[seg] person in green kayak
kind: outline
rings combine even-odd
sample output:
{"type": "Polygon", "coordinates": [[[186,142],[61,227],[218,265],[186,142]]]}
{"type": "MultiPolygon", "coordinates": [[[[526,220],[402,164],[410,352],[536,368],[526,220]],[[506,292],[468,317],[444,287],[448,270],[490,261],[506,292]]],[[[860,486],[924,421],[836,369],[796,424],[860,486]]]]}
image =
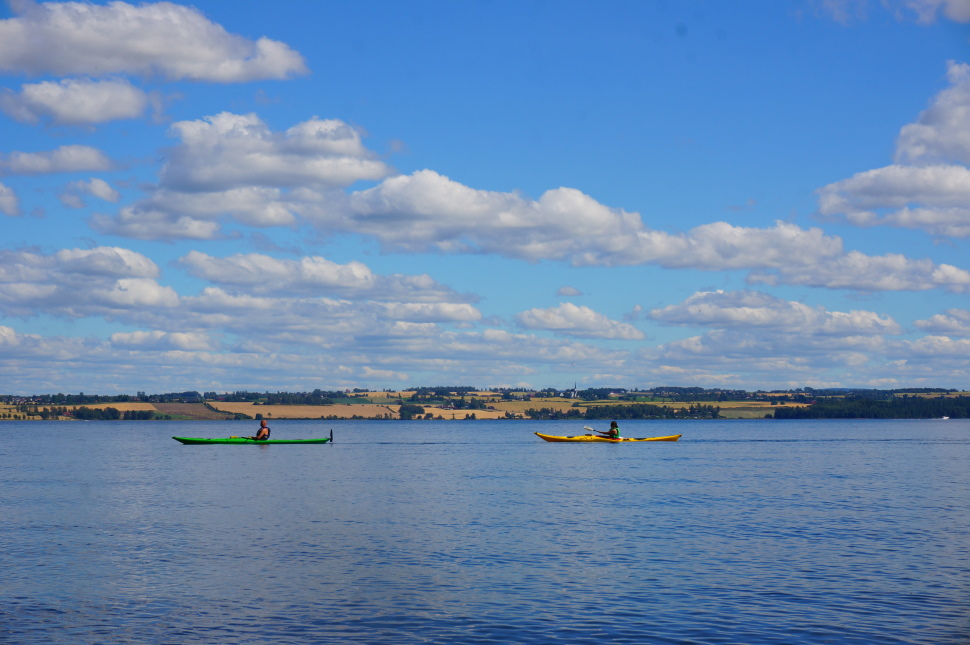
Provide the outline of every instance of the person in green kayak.
{"type": "Polygon", "coordinates": [[[594,431],[608,438],[615,439],[620,439],[620,432],[617,421],[612,421],[610,425],[610,429],[606,432],[596,430],[594,431]]]}
{"type": "Polygon", "coordinates": [[[270,439],[270,429],[267,424],[267,422],[264,418],[260,423],[260,427],[255,436],[247,437],[250,439],[258,441],[264,441],[270,439]]]}

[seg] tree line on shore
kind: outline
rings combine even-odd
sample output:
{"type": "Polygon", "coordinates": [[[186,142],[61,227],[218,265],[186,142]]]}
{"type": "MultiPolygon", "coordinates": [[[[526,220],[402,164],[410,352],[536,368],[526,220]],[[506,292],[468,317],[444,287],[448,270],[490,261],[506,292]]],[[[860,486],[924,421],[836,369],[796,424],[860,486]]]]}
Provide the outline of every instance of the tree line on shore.
{"type": "Polygon", "coordinates": [[[891,400],[877,400],[860,397],[837,399],[821,399],[808,406],[800,407],[779,407],[774,412],[774,419],[833,419],[838,418],[897,419],[970,418],[970,397],[963,396],[953,397],[917,397],[909,396],[895,398],[891,400]]]}
{"type": "MultiPolygon", "coordinates": [[[[970,418],[970,397],[948,388],[913,388],[889,390],[861,389],[826,389],[799,388],[795,390],[749,393],[742,390],[707,390],[695,387],[659,387],[648,390],[628,390],[621,388],[593,388],[581,391],[561,392],[552,389],[536,390],[488,389],[493,395],[489,399],[473,396],[478,390],[469,386],[460,387],[414,388],[410,398],[398,399],[400,420],[434,418],[419,405],[446,402],[455,409],[485,409],[486,400],[528,400],[569,395],[584,401],[609,400],[616,403],[571,408],[564,410],[540,405],[525,411],[525,417],[533,419],[722,419],[718,402],[726,400],[763,400],[775,405],[780,402],[803,403],[797,406],[778,405],[764,416],[777,419],[872,418],[970,418]],[[678,406],[643,402],[668,399],[687,404],[678,406]]],[[[318,389],[311,392],[258,393],[242,391],[220,395],[214,392],[201,393],[193,391],[149,395],[142,392],[132,395],[47,394],[30,396],[0,395],[0,402],[15,406],[16,413],[5,412],[1,418],[39,417],[45,419],[71,416],[77,419],[112,420],[172,419],[170,415],[148,410],[121,411],[114,407],[90,408],[82,406],[119,402],[170,402],[207,403],[211,401],[247,401],[264,405],[331,405],[336,402],[368,402],[364,392],[323,391],[318,389]]]]}

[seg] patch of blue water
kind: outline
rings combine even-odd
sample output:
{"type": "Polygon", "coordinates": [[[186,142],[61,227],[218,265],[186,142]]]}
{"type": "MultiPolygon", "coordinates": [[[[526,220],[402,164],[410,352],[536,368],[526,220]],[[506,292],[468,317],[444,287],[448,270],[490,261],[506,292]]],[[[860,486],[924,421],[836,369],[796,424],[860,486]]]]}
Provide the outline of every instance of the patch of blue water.
{"type": "Polygon", "coordinates": [[[970,423],[952,422],[626,422],[623,429],[629,436],[685,435],[677,444],[545,444],[531,433],[577,434],[576,422],[275,422],[274,437],[312,437],[334,430],[333,446],[182,446],[169,437],[242,434],[250,426],[231,422],[169,422],[3,423],[0,450],[0,552],[5,553],[0,618],[0,643],[281,643],[304,642],[423,643],[938,643],[966,641],[970,616],[967,609],[970,423]]]}

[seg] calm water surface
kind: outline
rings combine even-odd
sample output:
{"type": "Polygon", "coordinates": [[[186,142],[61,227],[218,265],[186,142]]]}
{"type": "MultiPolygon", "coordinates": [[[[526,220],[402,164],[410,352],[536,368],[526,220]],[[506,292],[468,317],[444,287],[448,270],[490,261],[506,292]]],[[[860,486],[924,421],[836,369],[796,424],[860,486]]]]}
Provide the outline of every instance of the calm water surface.
{"type": "Polygon", "coordinates": [[[970,421],[626,422],[626,436],[684,435],[680,442],[631,445],[545,443],[531,433],[582,434],[582,422],[275,422],[273,438],[305,438],[334,432],[335,444],[319,446],[182,446],[169,437],[250,435],[255,422],[0,422],[0,642],[8,643],[745,643],[970,643],[970,421]]]}

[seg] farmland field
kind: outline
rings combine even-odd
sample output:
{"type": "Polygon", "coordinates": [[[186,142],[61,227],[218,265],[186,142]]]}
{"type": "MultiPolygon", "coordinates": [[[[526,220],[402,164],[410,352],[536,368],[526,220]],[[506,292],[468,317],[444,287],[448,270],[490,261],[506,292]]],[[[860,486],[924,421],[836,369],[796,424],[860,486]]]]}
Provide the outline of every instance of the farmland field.
{"type": "MultiPolygon", "coordinates": [[[[407,401],[413,391],[366,393],[368,402],[325,405],[266,405],[262,403],[210,401],[208,407],[202,403],[162,403],[130,402],[87,404],[68,406],[101,409],[114,408],[123,413],[129,411],[151,411],[181,419],[220,420],[243,414],[255,419],[258,414],[267,419],[314,419],[329,418],[398,419],[400,415],[399,401],[407,401]]],[[[501,400],[500,395],[487,392],[468,393],[464,399],[481,398],[490,409],[452,409],[448,403],[434,404],[417,404],[436,419],[461,420],[474,415],[474,419],[501,419],[510,414],[523,419],[528,409],[552,409],[564,413],[574,409],[583,415],[590,407],[644,404],[644,402],[623,401],[612,399],[592,401],[554,397],[535,397],[529,400],[501,400]]],[[[760,419],[773,412],[778,407],[800,407],[806,404],[785,402],[784,406],[772,405],[772,401],[654,401],[646,404],[679,409],[699,405],[719,407],[721,417],[731,419],[760,419]]],[[[15,405],[0,405],[0,418],[13,418],[22,414],[15,405]]],[[[461,397],[452,396],[456,404],[461,397]]],[[[28,418],[40,418],[30,414],[28,418]]]]}

